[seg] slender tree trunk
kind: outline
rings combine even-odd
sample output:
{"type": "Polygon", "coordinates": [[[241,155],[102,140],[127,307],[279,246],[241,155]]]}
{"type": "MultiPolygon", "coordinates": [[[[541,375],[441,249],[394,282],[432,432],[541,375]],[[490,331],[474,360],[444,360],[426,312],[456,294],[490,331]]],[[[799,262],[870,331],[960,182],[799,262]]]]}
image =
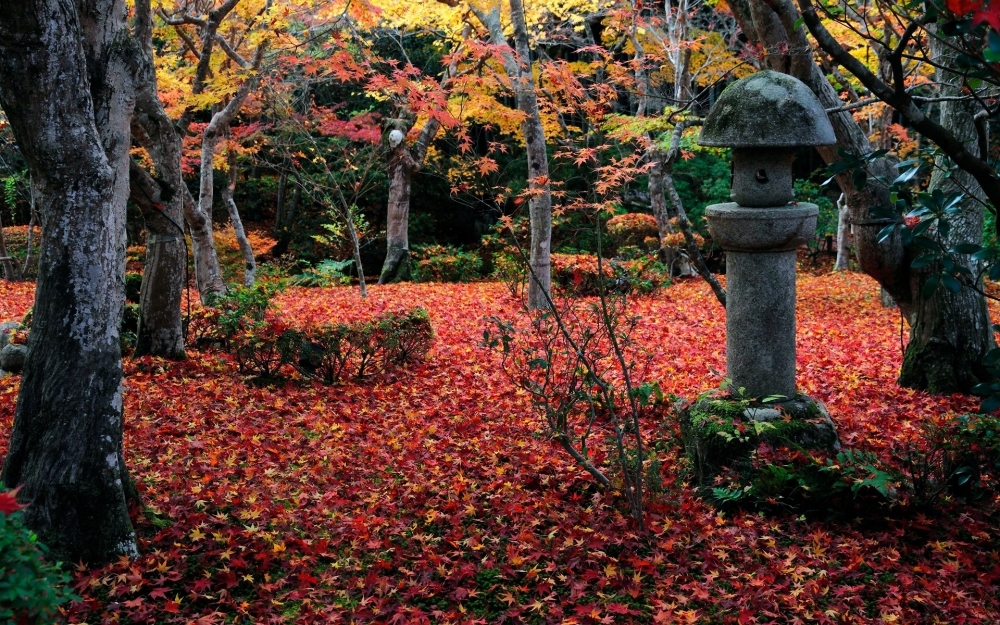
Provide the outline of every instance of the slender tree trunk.
{"type": "Polygon", "coordinates": [[[511,18],[517,55],[518,73],[513,77],[519,110],[525,115],[521,125],[525,139],[528,165],[529,203],[529,212],[531,231],[530,263],[531,275],[529,279],[528,306],[534,309],[547,308],[550,302],[551,268],[550,258],[552,207],[545,134],[541,121],[531,66],[529,42],[521,0],[510,0],[511,18]]]}
{"type": "Polygon", "coordinates": [[[207,214],[195,200],[186,186],[182,189],[185,219],[190,232],[196,282],[202,304],[210,305],[226,291],[215,246],[211,210],[211,203],[207,214]]]}
{"type": "Polygon", "coordinates": [[[244,277],[244,286],[250,287],[254,285],[255,281],[256,263],[251,245],[248,239],[233,197],[237,180],[236,155],[235,151],[229,150],[227,157],[228,168],[227,177],[227,184],[223,190],[223,200],[226,205],[235,236],[245,262],[244,277]]]}
{"type": "Polygon", "coordinates": [[[694,239],[693,233],[679,194],[671,176],[665,173],[664,178],[664,185],[677,213],[677,221],[686,241],[688,254],[700,276],[709,284],[720,304],[725,308],[727,304],[727,297],[726,292],[715,276],[709,269],[694,239]]]}
{"type": "Polygon", "coordinates": [[[181,159],[181,141],[159,100],[152,46],[152,19],[149,0],[137,0],[135,4],[136,20],[136,38],[142,47],[145,81],[138,86],[135,111],[131,122],[132,134],[146,150],[155,164],[158,178],[154,179],[134,163],[130,166],[131,194],[133,202],[142,211],[149,234],[146,243],[146,257],[140,294],[140,312],[136,346],[136,355],[148,354],[170,358],[185,358],[181,308],[186,271],[187,247],[184,240],[181,159]]]}
{"type": "Polygon", "coordinates": [[[288,175],[283,163],[282,169],[280,173],[278,183],[274,225],[273,230],[273,236],[276,242],[281,234],[281,225],[283,222],[283,214],[285,209],[286,199],[287,179],[288,175]]]}
{"type": "Polygon", "coordinates": [[[276,257],[283,255],[287,252],[292,239],[292,231],[291,226],[297,214],[298,208],[301,204],[302,196],[302,184],[299,180],[290,202],[286,202],[282,214],[282,222],[278,227],[280,232],[277,238],[276,244],[272,250],[272,255],[276,257]]]}
{"type": "Polygon", "coordinates": [[[838,211],[837,246],[837,254],[833,271],[845,271],[848,269],[850,253],[850,222],[849,209],[846,203],[844,194],[842,193],[837,201],[838,211]]]}
{"type": "Polygon", "coordinates": [[[527,31],[521,0],[510,0],[511,16],[516,49],[516,58],[507,45],[500,20],[500,8],[494,8],[488,13],[470,4],[470,8],[489,31],[491,42],[500,48],[506,74],[511,81],[516,97],[519,109],[524,115],[521,128],[525,138],[528,165],[529,209],[531,236],[528,307],[537,309],[549,307],[551,288],[551,264],[550,257],[552,205],[545,136],[541,122],[531,65],[527,31]]]}
{"type": "Polygon", "coordinates": [[[17,281],[21,279],[21,271],[15,259],[8,255],[3,229],[2,219],[0,219],[0,263],[3,264],[5,279],[9,281],[17,281]]]}
{"type": "Polygon", "coordinates": [[[378,284],[385,284],[410,279],[411,274],[408,235],[408,219],[412,176],[417,168],[417,164],[412,157],[408,146],[403,142],[395,148],[389,162],[389,181],[390,179],[386,232],[387,254],[380,275],[378,284]]]}
{"type": "MultiPolygon", "coordinates": [[[[930,298],[917,298],[910,336],[898,382],[903,386],[943,393],[965,391],[990,377],[981,361],[994,344],[985,298],[973,288],[963,288],[954,293],[939,287],[930,298]]],[[[947,196],[960,193],[966,195],[959,212],[948,217],[950,228],[946,236],[939,235],[946,250],[962,243],[982,244],[984,194],[979,184],[969,173],[954,167],[950,159],[939,154],[929,186],[930,190],[940,190],[947,196]]],[[[966,144],[968,150],[977,151],[978,137],[973,116],[982,108],[977,102],[945,101],[940,104],[940,124],[966,144]]],[[[960,75],[940,68],[954,66],[955,54],[936,38],[932,38],[931,50],[939,65],[936,75],[943,97],[954,97],[961,94],[963,83],[960,75]]],[[[961,255],[955,261],[977,275],[980,266],[967,256],[961,255]]],[[[926,278],[925,272],[913,271],[914,289],[921,287],[926,278]]]]}
{"type": "Polygon", "coordinates": [[[28,163],[36,191],[43,231],[33,323],[8,452],[1,477],[7,487],[23,486],[19,498],[31,504],[24,512],[25,521],[52,550],[56,560],[101,563],[122,555],[137,555],[137,542],[128,514],[129,481],[122,451],[122,374],[119,327],[124,305],[125,213],[129,180],[129,123],[134,103],[134,71],[141,53],[125,26],[125,0],[12,0],[0,4],[0,102],[28,163]]]}

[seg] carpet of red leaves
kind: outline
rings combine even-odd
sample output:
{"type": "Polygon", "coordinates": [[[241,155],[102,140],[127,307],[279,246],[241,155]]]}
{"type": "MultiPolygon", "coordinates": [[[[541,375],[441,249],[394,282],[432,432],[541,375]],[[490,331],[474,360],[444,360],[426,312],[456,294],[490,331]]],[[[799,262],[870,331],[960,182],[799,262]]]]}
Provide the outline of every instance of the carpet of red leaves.
{"type": "MultiPolygon", "coordinates": [[[[191,352],[190,360],[177,363],[145,358],[126,361],[126,456],[146,507],[134,516],[140,539],[140,558],[74,574],[75,591],[84,598],[67,615],[70,622],[105,623],[547,622],[568,623],[996,623],[1000,618],[1000,518],[998,502],[888,519],[829,522],[743,513],[721,516],[685,485],[676,440],[660,448],[668,488],[650,507],[650,536],[637,536],[623,508],[541,436],[529,403],[498,372],[496,355],[480,347],[485,315],[513,315],[514,302],[501,284],[375,286],[366,302],[352,289],[291,289],[278,298],[283,315],[319,321],[371,316],[385,308],[418,305],[428,308],[438,338],[425,363],[374,382],[326,387],[293,380],[278,388],[258,388],[241,380],[224,354],[191,352]]],[[[800,389],[827,403],[847,444],[878,450],[917,433],[924,420],[976,409],[975,398],[931,396],[894,385],[901,357],[899,312],[880,308],[876,284],[857,273],[799,278],[798,356],[800,389]]],[[[657,354],[653,374],[666,392],[689,397],[719,384],[724,370],[724,314],[703,282],[691,280],[634,301],[633,311],[643,316],[638,337],[657,354]]],[[[14,411],[18,377],[0,380],[0,452],[5,449],[14,411]]],[[[0,309],[3,319],[20,316],[30,303],[30,286],[1,284],[0,309]]]]}

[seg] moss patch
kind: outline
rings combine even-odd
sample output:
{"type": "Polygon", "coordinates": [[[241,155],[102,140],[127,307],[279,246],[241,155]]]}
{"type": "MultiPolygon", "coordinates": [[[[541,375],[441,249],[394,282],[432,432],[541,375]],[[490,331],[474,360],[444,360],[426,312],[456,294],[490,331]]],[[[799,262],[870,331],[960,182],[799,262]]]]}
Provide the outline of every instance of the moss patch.
{"type": "Polygon", "coordinates": [[[809,449],[836,449],[838,445],[836,429],[825,410],[819,402],[801,394],[792,400],[778,404],[766,404],[741,398],[722,397],[704,394],[688,406],[679,406],[678,411],[684,448],[693,466],[697,484],[705,487],[722,468],[730,467],[738,470],[750,464],[752,452],[762,443],[774,445],[793,445],[809,449]],[[755,420],[755,415],[768,416],[767,420],[755,420]]]}

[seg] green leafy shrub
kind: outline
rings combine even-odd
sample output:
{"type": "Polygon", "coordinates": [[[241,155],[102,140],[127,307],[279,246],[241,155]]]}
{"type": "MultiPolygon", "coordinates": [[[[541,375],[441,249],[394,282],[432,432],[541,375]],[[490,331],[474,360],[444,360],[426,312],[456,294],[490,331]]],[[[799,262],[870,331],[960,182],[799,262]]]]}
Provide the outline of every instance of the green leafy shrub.
{"type": "Polygon", "coordinates": [[[140,302],[140,298],[142,278],[142,274],[135,272],[125,272],[125,289],[126,301],[129,302],[138,304],[140,302]]]}
{"type": "Polygon", "coordinates": [[[417,308],[406,311],[384,313],[370,321],[320,326],[306,329],[301,336],[299,358],[299,364],[326,383],[331,384],[346,378],[360,379],[417,361],[424,356],[430,347],[434,336],[429,317],[425,309],[417,308]]]}
{"type": "Polygon", "coordinates": [[[351,283],[351,277],[347,273],[350,266],[354,263],[354,259],[340,260],[324,259],[313,267],[305,269],[302,273],[292,278],[290,284],[294,286],[315,287],[329,287],[351,283]]]}
{"type": "Polygon", "coordinates": [[[945,495],[961,496],[971,501],[981,499],[988,491],[987,487],[991,481],[994,491],[1000,481],[1000,417],[971,414],[952,418],[945,418],[925,426],[922,439],[896,447],[891,452],[895,463],[899,465],[910,494],[916,504],[926,506],[936,505],[945,495]]]}
{"type": "Polygon", "coordinates": [[[763,453],[755,453],[752,459],[753,469],[735,483],[711,488],[712,494],[717,504],[759,508],[791,508],[799,510],[849,510],[856,500],[887,502],[894,498],[899,480],[898,473],[892,469],[876,454],[870,451],[851,449],[841,451],[830,457],[809,453],[799,449],[785,450],[763,453]]]}
{"type": "Polygon", "coordinates": [[[431,245],[413,246],[412,255],[415,261],[414,276],[415,281],[422,282],[468,282],[481,277],[482,260],[477,253],[463,251],[452,245],[431,245]]]}
{"type": "Polygon", "coordinates": [[[23,525],[18,511],[22,506],[16,503],[15,491],[0,492],[0,622],[24,624],[56,622],[59,606],[78,598],[65,590],[70,577],[62,571],[60,562],[51,563],[45,560],[46,547],[38,539],[36,535],[23,525]]]}

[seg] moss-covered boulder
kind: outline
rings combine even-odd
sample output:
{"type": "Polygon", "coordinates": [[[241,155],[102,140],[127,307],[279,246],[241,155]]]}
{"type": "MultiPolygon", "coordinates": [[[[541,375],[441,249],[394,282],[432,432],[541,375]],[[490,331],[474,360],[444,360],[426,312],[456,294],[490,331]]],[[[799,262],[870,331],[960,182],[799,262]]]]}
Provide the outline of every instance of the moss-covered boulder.
{"type": "Polygon", "coordinates": [[[706,486],[720,470],[727,467],[737,470],[750,469],[753,452],[764,442],[772,446],[789,445],[806,449],[822,449],[834,451],[840,448],[836,426],[822,403],[801,393],[791,400],[769,403],[708,393],[689,403],[681,401],[677,408],[685,451],[691,461],[697,485],[706,486]]]}

